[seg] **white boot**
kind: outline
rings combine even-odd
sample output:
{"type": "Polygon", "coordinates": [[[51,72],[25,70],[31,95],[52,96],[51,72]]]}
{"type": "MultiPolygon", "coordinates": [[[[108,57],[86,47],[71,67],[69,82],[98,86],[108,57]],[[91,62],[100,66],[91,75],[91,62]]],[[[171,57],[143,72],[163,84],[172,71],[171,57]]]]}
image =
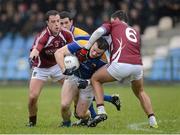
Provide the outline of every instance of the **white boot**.
{"type": "Polygon", "coordinates": [[[98,106],[97,109],[98,114],[107,114],[105,110],[104,106],[98,106]]]}
{"type": "Polygon", "coordinates": [[[154,128],[158,128],[158,126],[155,116],[150,116],[149,119],[149,123],[150,127],[154,128]]]}

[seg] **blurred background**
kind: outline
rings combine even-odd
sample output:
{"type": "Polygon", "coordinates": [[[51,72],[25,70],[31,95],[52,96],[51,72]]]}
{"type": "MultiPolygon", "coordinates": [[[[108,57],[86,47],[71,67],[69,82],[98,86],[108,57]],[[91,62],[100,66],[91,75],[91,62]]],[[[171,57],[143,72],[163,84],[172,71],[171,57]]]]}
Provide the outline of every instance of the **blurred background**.
{"type": "Polygon", "coordinates": [[[129,17],[130,25],[140,31],[142,39],[142,47],[141,45],[145,75],[145,82],[168,82],[166,81],[174,82],[180,82],[180,0],[0,0],[0,84],[8,84],[9,82],[28,81],[30,77],[30,71],[28,61],[29,51],[33,43],[34,37],[37,32],[39,32],[45,27],[44,16],[47,11],[54,9],[60,11],[66,10],[71,12],[74,16],[75,26],[82,28],[91,34],[91,33],[105,21],[109,21],[109,16],[116,10],[127,10],[129,17]]]}

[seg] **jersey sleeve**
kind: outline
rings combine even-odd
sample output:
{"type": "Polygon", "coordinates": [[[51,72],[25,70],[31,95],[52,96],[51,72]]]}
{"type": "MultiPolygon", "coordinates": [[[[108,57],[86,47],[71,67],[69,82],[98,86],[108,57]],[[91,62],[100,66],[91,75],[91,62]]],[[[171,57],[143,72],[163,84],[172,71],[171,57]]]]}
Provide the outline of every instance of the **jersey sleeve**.
{"type": "Polygon", "coordinates": [[[74,41],[75,42],[72,42],[68,44],[67,45],[68,50],[73,54],[75,53],[82,48],[78,43],[74,41]]]}
{"type": "Polygon", "coordinates": [[[105,32],[106,34],[104,35],[109,34],[111,30],[111,23],[104,23],[104,25],[103,23],[101,27],[105,30],[105,32]]]}
{"type": "Polygon", "coordinates": [[[70,43],[74,41],[74,38],[71,32],[66,30],[67,31],[63,31],[64,36],[68,44],[69,43],[70,43]]]}
{"type": "Polygon", "coordinates": [[[44,31],[40,33],[35,39],[34,43],[33,48],[36,48],[39,52],[43,49],[46,44],[48,40],[49,36],[46,31],[44,31]]]}

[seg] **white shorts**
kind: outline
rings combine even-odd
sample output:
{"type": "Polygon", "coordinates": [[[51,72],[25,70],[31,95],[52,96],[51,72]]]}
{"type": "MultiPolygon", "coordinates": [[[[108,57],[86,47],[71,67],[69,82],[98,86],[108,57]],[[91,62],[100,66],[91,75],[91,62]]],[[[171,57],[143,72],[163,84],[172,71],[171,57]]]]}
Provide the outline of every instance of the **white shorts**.
{"type": "Polygon", "coordinates": [[[49,68],[40,68],[36,67],[33,69],[31,78],[33,79],[37,79],[41,80],[46,81],[51,78],[53,81],[58,81],[62,79],[64,79],[65,75],[63,75],[61,70],[59,66],[57,64],[49,68]]]}
{"type": "MultiPolygon", "coordinates": [[[[94,97],[93,90],[93,89],[92,85],[88,85],[85,89],[80,89],[79,92],[79,97],[80,99],[85,100],[89,102],[89,105],[91,103],[94,97]]],[[[71,84],[76,86],[73,87],[77,87],[77,85],[79,78],[77,76],[71,75],[73,76],[70,76],[66,79],[69,79],[71,83],[72,80],[72,83],[71,84]]]]}
{"type": "Polygon", "coordinates": [[[143,69],[142,65],[136,65],[124,63],[120,63],[112,62],[107,68],[108,73],[117,80],[121,82],[122,81],[127,79],[131,81],[136,80],[138,80],[142,78],[143,76],[143,69]]]}

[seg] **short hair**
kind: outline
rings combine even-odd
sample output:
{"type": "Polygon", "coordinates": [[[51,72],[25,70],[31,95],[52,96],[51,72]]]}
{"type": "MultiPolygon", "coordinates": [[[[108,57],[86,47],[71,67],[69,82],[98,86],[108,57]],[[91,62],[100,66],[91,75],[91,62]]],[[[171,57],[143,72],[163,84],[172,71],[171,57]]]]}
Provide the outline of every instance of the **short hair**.
{"type": "Polygon", "coordinates": [[[61,19],[68,18],[70,19],[68,20],[73,20],[73,16],[70,12],[66,11],[61,11],[63,12],[59,12],[61,13],[59,14],[61,19]]]}
{"type": "Polygon", "coordinates": [[[121,10],[119,10],[115,12],[111,15],[111,18],[115,19],[118,18],[118,19],[127,23],[128,21],[128,17],[125,11],[121,10]]]}
{"type": "Polygon", "coordinates": [[[55,10],[50,10],[46,12],[45,19],[47,22],[49,20],[49,16],[54,15],[59,15],[59,12],[55,10]]]}
{"type": "Polygon", "coordinates": [[[96,39],[97,45],[98,48],[106,51],[109,47],[108,42],[102,37],[100,37],[97,41],[96,39]]]}

